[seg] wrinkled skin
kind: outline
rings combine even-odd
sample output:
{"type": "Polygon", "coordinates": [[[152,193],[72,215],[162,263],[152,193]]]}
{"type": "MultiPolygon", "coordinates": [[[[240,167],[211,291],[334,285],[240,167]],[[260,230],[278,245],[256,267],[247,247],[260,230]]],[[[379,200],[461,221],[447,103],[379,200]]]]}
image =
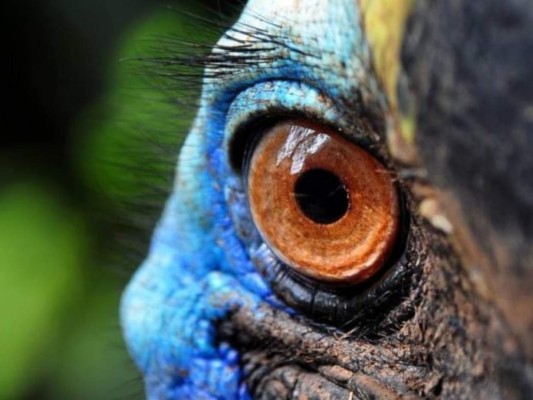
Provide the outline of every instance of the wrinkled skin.
{"type": "MultiPolygon", "coordinates": [[[[371,307],[347,327],[317,321],[306,313],[290,312],[291,300],[267,301],[270,291],[264,295],[231,280],[202,287],[203,296],[213,295],[210,305],[202,309],[202,321],[209,321],[215,332],[206,347],[223,343],[237,353],[235,364],[221,356],[227,370],[213,369],[215,375],[239,370],[235,383],[198,382],[187,361],[219,358],[220,349],[207,356],[187,341],[170,344],[169,334],[180,338],[180,323],[161,322],[163,317],[145,317],[161,300],[139,301],[138,283],[163,291],[160,279],[165,279],[166,300],[185,282],[167,283],[174,274],[157,276],[159,270],[172,271],[173,265],[154,265],[154,253],[160,251],[156,241],[151,256],[128,290],[123,305],[123,323],[130,348],[146,378],[148,399],[203,398],[303,399],[406,398],[524,399],[533,397],[533,312],[533,251],[530,244],[533,237],[533,84],[533,6],[525,0],[471,2],[467,1],[414,1],[390,39],[372,41],[372,25],[363,29],[362,43],[368,43],[369,55],[360,47],[359,63],[344,62],[338,79],[320,81],[311,70],[298,78],[320,87],[335,103],[341,117],[348,114],[372,127],[380,136],[374,150],[397,175],[409,218],[405,254],[408,272],[399,287],[392,287],[383,308],[371,307]],[[401,37],[393,61],[399,65],[396,73],[388,63],[382,70],[376,55],[394,35],[401,37]],[[366,76],[350,72],[362,66],[366,76]],[[411,140],[402,121],[409,121],[411,140]],[[151,324],[149,336],[140,332],[151,324]],[[237,383],[240,389],[227,389],[237,383]],[[339,85],[328,93],[329,86],[339,85]]],[[[302,16],[315,2],[302,0],[264,6],[262,17],[283,25],[282,15],[302,16]]],[[[221,85],[206,78],[203,109],[224,97],[210,95],[221,85]]],[[[228,52],[244,39],[224,39],[213,54],[228,52]]],[[[200,112],[192,137],[198,132],[209,132],[203,119],[212,114],[200,112]]],[[[197,310],[183,312],[184,299],[172,304],[182,320],[197,310]]],[[[267,79],[296,79],[289,68],[267,79]]],[[[192,188],[179,181],[190,177],[181,172],[175,191],[201,187],[202,182],[192,188]]],[[[252,73],[261,74],[280,58],[274,56],[252,73]]],[[[163,218],[159,230],[182,229],[163,218]]],[[[359,8],[360,4],[341,0],[322,2],[359,8]]],[[[249,87],[250,73],[231,78],[249,87]]],[[[230,264],[219,269],[233,277],[230,264]]],[[[203,214],[199,205],[190,220],[203,214]]],[[[290,37],[298,28],[281,30],[290,37]]],[[[199,269],[191,260],[182,265],[199,269]]],[[[303,64],[309,61],[303,56],[296,61],[303,64]]],[[[223,255],[228,249],[218,241],[223,255]]],[[[209,239],[195,247],[209,246],[209,239]]],[[[226,265],[215,257],[213,264],[226,265]]],[[[335,59],[329,67],[336,72],[335,59]]],[[[215,368],[208,362],[203,369],[215,368]]]]}

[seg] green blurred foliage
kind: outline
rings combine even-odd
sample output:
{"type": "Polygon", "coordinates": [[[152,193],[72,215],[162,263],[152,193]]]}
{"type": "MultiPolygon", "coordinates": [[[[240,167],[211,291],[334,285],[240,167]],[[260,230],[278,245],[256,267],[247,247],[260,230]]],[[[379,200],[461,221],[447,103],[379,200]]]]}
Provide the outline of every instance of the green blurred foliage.
{"type": "MultiPolygon", "coordinates": [[[[117,399],[142,397],[142,384],[122,342],[118,314],[120,295],[127,278],[118,276],[104,265],[109,262],[99,254],[105,250],[102,246],[114,236],[120,236],[120,226],[105,220],[127,218],[136,223],[143,210],[137,210],[137,218],[129,215],[138,198],[146,195],[148,187],[169,187],[178,147],[189,125],[198,91],[170,84],[167,78],[146,75],[137,56],[164,54],[169,50],[160,43],[173,42],[169,38],[178,37],[185,41],[210,40],[199,23],[183,23],[187,18],[171,12],[157,12],[126,33],[118,54],[109,71],[109,93],[97,103],[85,110],[76,123],[69,150],[78,167],[77,175],[84,185],[93,188],[89,204],[79,204],[65,197],[57,187],[41,179],[25,178],[3,188],[0,194],[0,359],[0,400],[29,399],[117,399]],[[178,106],[177,99],[185,91],[191,103],[189,107],[178,106]],[[99,210],[96,214],[88,209],[99,210]]],[[[164,197],[163,191],[151,198],[157,213],[164,197]]],[[[145,229],[155,224],[154,213],[139,223],[145,229]]],[[[131,244],[143,253],[148,243],[141,240],[141,245],[131,244]]],[[[129,255],[118,253],[115,258],[127,260],[129,255]]]]}
{"type": "Polygon", "coordinates": [[[71,306],[78,302],[83,285],[82,263],[87,255],[88,239],[86,230],[80,217],[75,211],[63,206],[54,195],[37,184],[28,182],[16,184],[4,191],[0,197],[0,219],[2,226],[0,233],[0,328],[2,339],[0,343],[0,399],[14,398],[27,384],[27,380],[32,380],[47,368],[49,358],[55,361],[55,354],[49,350],[60,347],[61,330],[67,322],[65,316],[74,311],[71,306]]]}

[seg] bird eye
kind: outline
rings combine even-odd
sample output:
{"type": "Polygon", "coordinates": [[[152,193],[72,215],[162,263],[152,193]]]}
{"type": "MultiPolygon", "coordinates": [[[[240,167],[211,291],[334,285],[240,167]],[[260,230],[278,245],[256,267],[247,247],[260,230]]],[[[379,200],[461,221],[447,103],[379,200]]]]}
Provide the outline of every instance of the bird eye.
{"type": "Polygon", "coordinates": [[[250,208],[253,220],[263,240],[280,260],[297,273],[320,282],[353,284],[362,282],[373,276],[387,261],[398,237],[400,208],[396,187],[389,171],[374,157],[365,150],[331,129],[302,120],[285,120],[272,125],[251,147],[245,160],[246,183],[250,208]]]}

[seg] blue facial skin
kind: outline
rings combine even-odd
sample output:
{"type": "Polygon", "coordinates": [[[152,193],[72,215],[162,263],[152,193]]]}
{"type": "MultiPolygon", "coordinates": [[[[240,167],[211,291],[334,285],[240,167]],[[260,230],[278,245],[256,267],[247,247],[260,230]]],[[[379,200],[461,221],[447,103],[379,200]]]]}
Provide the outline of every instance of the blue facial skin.
{"type": "Polygon", "coordinates": [[[252,259],[274,257],[261,240],[250,217],[242,177],[229,166],[228,147],[233,134],[242,125],[273,110],[302,114],[337,127],[342,131],[358,132],[357,124],[341,112],[340,103],[358,93],[363,100],[377,96],[376,84],[369,76],[368,48],[360,30],[358,3],[353,0],[267,0],[251,0],[236,25],[220,41],[213,51],[214,56],[225,54],[226,60],[242,60],[242,55],[262,54],[255,61],[234,61],[235,67],[211,65],[206,70],[200,109],[180,154],[174,188],[153,236],[148,257],[137,272],[124,293],[121,306],[121,321],[128,349],[145,378],[147,399],[250,399],[239,363],[239,354],[227,344],[217,341],[216,323],[241,306],[255,310],[264,303],[291,313],[275,296],[254,266],[252,259]],[[237,232],[245,232],[249,239],[245,244],[237,232]],[[242,50],[244,42],[248,50],[242,50]],[[254,53],[251,49],[263,49],[254,53]]]}

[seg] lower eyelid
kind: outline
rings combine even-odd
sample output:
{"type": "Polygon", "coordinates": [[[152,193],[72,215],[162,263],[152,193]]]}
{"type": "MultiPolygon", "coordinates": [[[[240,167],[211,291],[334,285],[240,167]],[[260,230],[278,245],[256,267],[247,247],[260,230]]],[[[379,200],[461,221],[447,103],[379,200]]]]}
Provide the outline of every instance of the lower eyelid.
{"type": "Polygon", "coordinates": [[[288,267],[279,262],[274,268],[278,271],[275,279],[271,279],[270,283],[276,293],[280,296],[287,305],[301,312],[315,322],[321,322],[348,329],[359,325],[366,320],[379,321],[388,317],[389,311],[396,307],[409,292],[411,287],[416,283],[412,278],[417,272],[417,268],[410,255],[416,250],[418,240],[414,234],[405,239],[405,251],[398,255],[393,264],[372,281],[365,284],[354,287],[336,288],[315,282],[298,275],[294,275],[288,267]]]}

